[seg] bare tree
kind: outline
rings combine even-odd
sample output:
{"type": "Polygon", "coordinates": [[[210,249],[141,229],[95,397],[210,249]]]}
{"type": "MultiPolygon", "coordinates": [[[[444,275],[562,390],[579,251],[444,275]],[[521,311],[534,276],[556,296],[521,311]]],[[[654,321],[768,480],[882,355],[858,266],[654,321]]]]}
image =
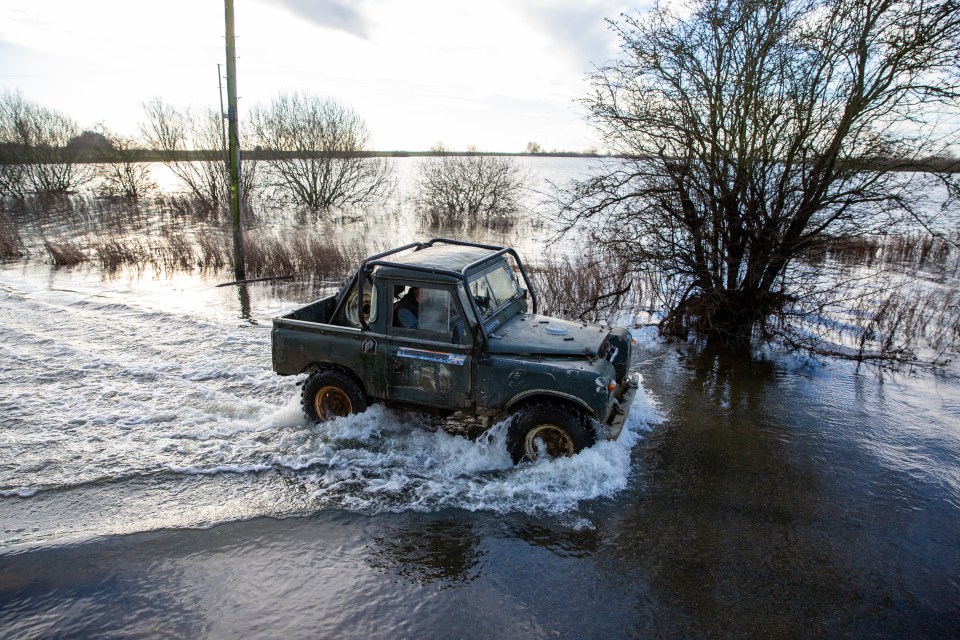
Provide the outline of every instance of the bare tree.
{"type": "Polygon", "coordinates": [[[133,138],[115,134],[103,127],[99,132],[110,141],[111,145],[101,151],[99,173],[100,179],[99,190],[102,195],[130,200],[139,200],[156,192],[158,187],[151,176],[148,164],[143,161],[143,144],[133,138]]]}
{"type": "Polygon", "coordinates": [[[27,117],[27,103],[19,92],[5,90],[0,96],[0,196],[11,196],[22,198],[28,193],[26,166],[26,141],[28,134],[27,117]]]}
{"type": "Polygon", "coordinates": [[[473,148],[466,154],[452,154],[439,143],[430,149],[434,155],[419,161],[418,170],[416,204],[420,217],[434,228],[446,226],[501,228],[511,225],[527,189],[528,175],[511,157],[480,154],[473,148]]]}
{"type": "MultiPolygon", "coordinates": [[[[192,108],[179,108],[165,102],[158,97],[142,104],[147,118],[141,125],[141,132],[148,147],[157,152],[193,197],[211,209],[218,209],[228,201],[229,191],[229,176],[222,135],[222,118],[220,112],[210,109],[197,114],[192,108]]],[[[241,166],[241,199],[248,202],[256,186],[256,163],[244,162],[241,166]]]]}
{"type": "Polygon", "coordinates": [[[333,99],[297,92],[280,94],[267,105],[255,107],[251,112],[252,134],[257,146],[273,154],[271,160],[265,167],[266,182],[282,196],[299,205],[315,209],[372,202],[385,196],[389,190],[392,171],[387,159],[370,155],[367,149],[369,134],[365,123],[357,113],[333,99]]]}
{"type": "Polygon", "coordinates": [[[839,238],[877,232],[906,217],[928,224],[932,222],[924,195],[937,190],[957,194],[956,175],[936,175],[926,159],[943,154],[946,142],[956,141],[956,121],[949,127],[939,115],[958,112],[960,48],[960,5],[954,0],[701,0],[683,4],[658,5],[647,14],[610,23],[621,43],[621,56],[592,74],[593,94],[584,101],[606,142],[626,157],[606,163],[601,173],[570,188],[561,198],[567,226],[590,222],[597,240],[630,260],[636,270],[654,280],[667,313],[660,327],[663,334],[684,336],[691,330],[711,341],[737,346],[749,345],[759,330],[774,330],[778,320],[817,311],[809,306],[818,283],[830,287],[803,263],[803,255],[839,238]]]}
{"type": "Polygon", "coordinates": [[[2,154],[0,161],[0,189],[4,194],[22,197],[28,193],[47,194],[63,194],[72,192],[91,180],[95,174],[93,168],[84,162],[82,150],[70,142],[81,133],[77,123],[61,112],[47,108],[26,99],[18,92],[6,90],[0,96],[0,147],[2,154]]]}

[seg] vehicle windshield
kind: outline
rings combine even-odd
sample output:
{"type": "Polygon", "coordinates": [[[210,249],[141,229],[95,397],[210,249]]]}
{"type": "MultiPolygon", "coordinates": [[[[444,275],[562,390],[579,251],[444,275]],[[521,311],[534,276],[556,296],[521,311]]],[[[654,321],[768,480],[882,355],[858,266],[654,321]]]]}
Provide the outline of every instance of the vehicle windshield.
{"type": "Polygon", "coordinates": [[[494,269],[470,278],[468,282],[472,293],[483,317],[487,318],[506,304],[523,293],[513,271],[508,264],[505,263],[494,269]]]}

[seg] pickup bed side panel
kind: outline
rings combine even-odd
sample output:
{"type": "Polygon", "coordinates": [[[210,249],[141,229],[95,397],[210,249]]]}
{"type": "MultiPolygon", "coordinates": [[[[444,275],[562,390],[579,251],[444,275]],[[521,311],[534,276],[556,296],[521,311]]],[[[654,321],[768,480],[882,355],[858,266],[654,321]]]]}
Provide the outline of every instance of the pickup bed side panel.
{"type": "Polygon", "coordinates": [[[386,337],[382,334],[357,329],[284,318],[274,319],[272,335],[273,349],[273,365],[275,372],[281,375],[297,375],[319,364],[331,363],[351,370],[362,383],[368,396],[384,398],[386,379],[377,361],[378,353],[386,337]]]}
{"type": "Polygon", "coordinates": [[[328,297],[318,300],[283,316],[283,318],[316,323],[329,323],[336,305],[336,296],[328,296],[328,297]]]}

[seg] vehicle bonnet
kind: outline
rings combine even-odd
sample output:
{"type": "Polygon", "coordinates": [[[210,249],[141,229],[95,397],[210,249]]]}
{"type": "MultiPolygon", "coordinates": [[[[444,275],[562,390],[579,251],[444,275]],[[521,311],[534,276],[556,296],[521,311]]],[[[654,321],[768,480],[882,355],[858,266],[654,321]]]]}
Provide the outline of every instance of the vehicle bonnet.
{"type": "Polygon", "coordinates": [[[527,354],[532,355],[597,357],[601,346],[608,332],[606,328],[591,324],[567,321],[535,314],[519,314],[489,334],[489,350],[491,354],[527,354]]]}

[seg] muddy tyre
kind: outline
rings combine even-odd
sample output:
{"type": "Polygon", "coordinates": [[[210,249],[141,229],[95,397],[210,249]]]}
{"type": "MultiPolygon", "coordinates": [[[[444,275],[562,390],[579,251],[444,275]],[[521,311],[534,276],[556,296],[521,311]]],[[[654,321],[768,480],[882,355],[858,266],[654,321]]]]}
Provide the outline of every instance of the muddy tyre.
{"type": "Polygon", "coordinates": [[[508,431],[507,444],[511,456],[515,464],[525,460],[534,461],[544,453],[553,458],[571,456],[594,443],[595,439],[583,415],[573,409],[560,404],[540,402],[528,405],[520,409],[513,417],[508,431]]]}
{"type": "Polygon", "coordinates": [[[311,374],[303,384],[301,403],[306,417],[313,422],[324,422],[335,418],[365,411],[368,405],[366,398],[359,384],[347,373],[334,369],[322,369],[311,374]]]}

